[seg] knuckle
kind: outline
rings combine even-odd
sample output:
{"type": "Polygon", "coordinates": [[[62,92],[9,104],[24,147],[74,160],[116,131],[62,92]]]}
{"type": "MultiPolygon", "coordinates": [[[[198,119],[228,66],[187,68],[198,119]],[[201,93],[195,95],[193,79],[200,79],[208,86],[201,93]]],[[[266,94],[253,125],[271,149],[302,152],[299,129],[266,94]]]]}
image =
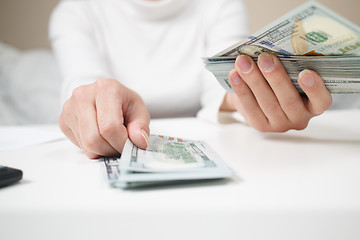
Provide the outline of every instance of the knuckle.
{"type": "Polygon", "coordinates": [[[253,103],[248,105],[244,109],[242,105],[239,106],[239,109],[245,113],[245,116],[250,120],[247,122],[251,122],[258,123],[259,122],[257,118],[258,118],[258,111],[257,107],[258,107],[257,103],[253,103]]]}
{"type": "Polygon", "coordinates": [[[98,79],[96,82],[96,86],[100,92],[101,91],[102,91],[106,93],[106,95],[119,95],[123,93],[123,88],[121,84],[117,81],[115,79],[105,78],[101,78],[103,79],[98,79]]]}
{"type": "Polygon", "coordinates": [[[309,117],[302,115],[304,116],[298,116],[300,117],[296,118],[296,121],[292,123],[292,129],[297,130],[303,130],[307,127],[310,120],[310,117],[309,117]]]}
{"type": "Polygon", "coordinates": [[[106,87],[112,79],[105,78],[101,78],[96,81],[96,85],[101,88],[102,87],[106,87]]]}
{"type": "Polygon", "coordinates": [[[268,126],[258,126],[257,130],[262,133],[274,132],[275,131],[268,126]]]}
{"type": "Polygon", "coordinates": [[[93,135],[89,136],[85,139],[82,141],[82,145],[84,149],[84,151],[89,152],[99,152],[97,151],[100,141],[101,143],[101,137],[97,135],[93,135]]]}
{"type": "MultiPolygon", "coordinates": [[[[80,86],[76,88],[73,90],[71,100],[80,101],[86,97],[87,95],[86,90],[87,92],[87,86],[83,85],[85,86],[80,86]]],[[[69,101],[66,102],[70,104],[71,101],[67,100],[69,101]]]]}
{"type": "Polygon", "coordinates": [[[123,90],[121,88],[115,87],[117,88],[109,88],[108,87],[107,92],[109,95],[118,96],[122,96],[123,94],[123,90]]]}
{"type": "Polygon", "coordinates": [[[273,121],[271,124],[271,131],[273,132],[282,133],[288,131],[290,128],[289,124],[289,120],[288,119],[285,119],[281,120],[273,121]]]}
{"type": "Polygon", "coordinates": [[[95,153],[89,152],[88,152],[84,150],[85,155],[89,158],[92,159],[96,159],[100,157],[101,156],[95,153]]]}
{"type": "Polygon", "coordinates": [[[277,121],[270,122],[267,124],[257,124],[249,123],[249,125],[258,131],[263,133],[270,132],[279,133],[283,133],[289,131],[290,129],[299,130],[303,130],[308,126],[309,120],[310,119],[304,118],[306,119],[302,118],[298,120],[300,121],[293,122],[285,121],[281,121],[277,120],[277,121]]]}
{"type": "Polygon", "coordinates": [[[283,133],[288,131],[292,128],[288,126],[290,125],[285,124],[287,125],[278,126],[278,127],[275,131],[275,132],[282,133],[283,133]]]}
{"type": "Polygon", "coordinates": [[[63,115],[62,113],[58,119],[58,124],[61,130],[62,130],[63,132],[66,127],[66,123],[64,119],[63,115]]]}
{"type": "Polygon", "coordinates": [[[285,112],[299,112],[304,110],[303,104],[296,98],[292,98],[294,99],[291,99],[282,104],[282,107],[285,112]]]}
{"type": "Polygon", "coordinates": [[[116,83],[118,82],[114,79],[108,78],[101,78],[99,79],[95,82],[96,86],[100,88],[104,88],[106,89],[110,86],[115,83],[116,83]]]}
{"type": "Polygon", "coordinates": [[[293,129],[297,130],[303,130],[308,126],[308,122],[304,122],[298,125],[293,129]]]}
{"type": "Polygon", "coordinates": [[[66,117],[69,113],[73,111],[74,108],[71,100],[67,100],[63,105],[62,113],[61,115],[62,117],[66,117]]]}
{"type": "Polygon", "coordinates": [[[269,102],[263,107],[265,108],[267,112],[272,113],[277,113],[281,111],[282,111],[280,106],[278,102],[269,102]]]}
{"type": "Polygon", "coordinates": [[[256,130],[262,133],[264,133],[269,132],[268,128],[267,128],[263,126],[257,126],[253,128],[257,129],[256,130]]]}
{"type": "Polygon", "coordinates": [[[263,133],[268,132],[269,132],[269,128],[268,125],[261,123],[259,123],[249,122],[249,125],[256,130],[263,133]]]}
{"type": "Polygon", "coordinates": [[[66,125],[74,118],[74,109],[76,108],[76,104],[75,106],[72,101],[68,100],[68,101],[64,103],[62,112],[61,113],[58,119],[58,122],[60,126],[63,125],[65,126],[66,125]]]}
{"type": "Polygon", "coordinates": [[[115,122],[106,121],[106,122],[99,123],[99,129],[100,135],[104,137],[104,138],[108,138],[109,137],[114,133],[117,128],[117,124],[113,123],[115,122]]]}
{"type": "Polygon", "coordinates": [[[272,131],[275,132],[281,133],[285,132],[289,130],[289,128],[287,124],[276,124],[276,125],[272,127],[272,131]]]}

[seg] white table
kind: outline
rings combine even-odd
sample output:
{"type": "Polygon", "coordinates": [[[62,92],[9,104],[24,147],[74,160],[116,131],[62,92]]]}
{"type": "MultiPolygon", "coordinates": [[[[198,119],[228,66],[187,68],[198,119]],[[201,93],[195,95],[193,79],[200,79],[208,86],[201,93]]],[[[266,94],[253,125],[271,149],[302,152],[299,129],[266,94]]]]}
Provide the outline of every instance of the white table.
{"type": "MultiPolygon", "coordinates": [[[[226,240],[252,239],[297,240],[322,239],[360,240],[360,111],[333,111],[313,119],[306,131],[291,131],[281,134],[268,133],[263,134],[239,123],[220,125],[213,124],[196,119],[171,119],[153,120],[151,124],[152,133],[203,140],[209,143],[227,163],[237,172],[237,176],[230,180],[153,188],[145,190],[130,190],[112,189],[107,184],[101,163],[94,160],[90,160],[68,141],[64,140],[20,149],[0,152],[0,164],[22,169],[25,177],[19,184],[0,189],[0,240],[21,239],[47,240],[84,239],[160,239],[183,240],[187,239],[226,240]]],[[[59,131],[54,125],[53,131],[59,131]]]]}

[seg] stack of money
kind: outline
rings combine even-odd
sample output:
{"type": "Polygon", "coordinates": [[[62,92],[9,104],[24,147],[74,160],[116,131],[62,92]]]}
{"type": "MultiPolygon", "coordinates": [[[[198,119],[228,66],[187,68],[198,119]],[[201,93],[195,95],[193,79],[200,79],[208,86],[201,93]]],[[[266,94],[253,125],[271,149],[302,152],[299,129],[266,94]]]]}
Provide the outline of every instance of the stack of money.
{"type": "Polygon", "coordinates": [[[112,187],[125,188],[130,188],[164,184],[194,181],[209,179],[219,179],[231,177],[234,173],[205,142],[157,135],[150,135],[149,140],[149,144],[146,150],[139,149],[129,139],[125,144],[121,158],[104,158],[103,160],[109,182],[112,187]]]}
{"type": "Polygon", "coordinates": [[[296,88],[301,92],[302,91],[297,82],[298,75],[302,70],[307,69],[314,70],[323,78],[325,85],[331,93],[360,93],[360,28],[354,24],[314,1],[311,1],[295,9],[250,37],[247,41],[238,43],[224,50],[212,57],[206,58],[204,60],[207,69],[213,73],[219,82],[227,91],[232,92],[228,77],[229,70],[234,69],[234,63],[237,56],[241,54],[249,55],[257,62],[257,56],[264,52],[275,53],[283,64],[296,88]]]}

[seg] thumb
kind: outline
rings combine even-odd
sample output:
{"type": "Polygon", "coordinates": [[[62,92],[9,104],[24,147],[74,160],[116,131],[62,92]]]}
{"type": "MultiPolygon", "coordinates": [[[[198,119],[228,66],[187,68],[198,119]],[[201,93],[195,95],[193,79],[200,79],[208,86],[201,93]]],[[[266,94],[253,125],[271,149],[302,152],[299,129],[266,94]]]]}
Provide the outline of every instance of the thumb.
{"type": "Polygon", "coordinates": [[[138,147],[142,149],[146,149],[149,143],[149,137],[150,131],[149,127],[150,121],[150,115],[145,105],[141,99],[141,102],[137,102],[139,103],[133,105],[129,110],[128,108],[127,114],[125,117],[126,124],[130,140],[138,147]]]}

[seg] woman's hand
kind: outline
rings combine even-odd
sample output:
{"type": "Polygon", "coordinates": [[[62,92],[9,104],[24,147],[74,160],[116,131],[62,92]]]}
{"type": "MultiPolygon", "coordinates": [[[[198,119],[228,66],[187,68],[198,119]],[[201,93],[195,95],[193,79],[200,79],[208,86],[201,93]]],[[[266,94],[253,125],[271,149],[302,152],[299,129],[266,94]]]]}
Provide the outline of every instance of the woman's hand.
{"type": "Polygon", "coordinates": [[[83,150],[88,157],[94,159],[103,156],[110,156],[119,155],[122,151],[128,136],[134,144],[140,148],[145,149],[148,143],[150,116],[144,103],[140,96],[117,81],[113,79],[101,79],[92,84],[80,86],[74,90],[72,95],[68,101],[64,104],[62,113],[59,119],[59,126],[66,136],[76,145],[83,150]]]}
{"type": "Polygon", "coordinates": [[[328,109],[332,103],[332,99],[331,95],[325,86],[320,76],[315,72],[308,70],[304,70],[299,74],[298,81],[306,96],[301,96],[296,89],[283,66],[276,56],[272,54],[264,53],[259,56],[257,66],[251,57],[244,55],[240,55],[236,60],[235,65],[235,69],[229,72],[229,77],[230,83],[235,93],[226,96],[227,106],[227,110],[230,106],[242,114],[250,126],[262,132],[284,132],[290,129],[302,130],[306,128],[311,118],[322,113],[328,109]]]}

